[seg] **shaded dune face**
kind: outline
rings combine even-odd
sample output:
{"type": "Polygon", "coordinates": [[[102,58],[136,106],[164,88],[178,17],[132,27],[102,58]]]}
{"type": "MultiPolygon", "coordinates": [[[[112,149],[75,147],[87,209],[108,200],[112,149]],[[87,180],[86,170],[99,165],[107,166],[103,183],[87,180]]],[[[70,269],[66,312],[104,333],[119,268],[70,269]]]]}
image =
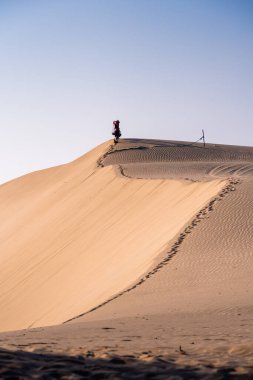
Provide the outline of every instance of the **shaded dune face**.
{"type": "MultiPolygon", "coordinates": [[[[239,204],[246,208],[250,207],[248,185],[251,181],[252,149],[221,146],[188,146],[183,143],[140,140],[123,140],[114,147],[108,141],[79,159],[69,164],[30,174],[0,186],[0,214],[3,221],[0,230],[0,327],[2,331],[58,324],[87,312],[128,289],[133,289],[90,315],[96,317],[96,313],[111,313],[113,307],[117,315],[136,312],[136,302],[144,308],[161,311],[171,305],[175,308],[183,307],[190,295],[189,288],[195,290],[207,280],[210,289],[217,278],[210,275],[205,262],[197,255],[203,251],[215,257],[211,273],[219,272],[219,258],[213,241],[216,233],[221,231],[221,221],[217,215],[216,230],[213,224],[205,226],[211,218],[207,218],[203,223],[204,233],[213,228],[209,234],[209,243],[196,249],[192,248],[191,257],[177,254],[166,268],[149,277],[141,286],[133,287],[138,280],[152,271],[173,247],[178,237],[196,215],[208,205],[212,209],[212,200],[230,190],[223,189],[229,184],[228,177],[243,177],[243,184],[238,185],[238,189],[247,186],[243,193],[233,192],[225,198],[228,205],[223,218],[228,218],[231,202],[236,200],[233,194],[237,194],[239,204]],[[200,263],[205,270],[199,278],[196,267],[200,263]],[[178,273],[173,268],[173,263],[181,268],[178,273]],[[125,297],[130,297],[128,304],[125,297]]],[[[224,282],[232,277],[227,272],[226,265],[230,265],[231,260],[237,263],[237,245],[233,254],[222,264],[224,282]]],[[[244,217],[233,231],[234,237],[238,228],[245,229],[244,217]]],[[[249,243],[246,238],[245,251],[241,257],[248,257],[249,243]]],[[[231,239],[226,237],[226,250],[231,251],[231,239]]],[[[195,307],[201,303],[205,296],[204,292],[197,299],[195,307]]],[[[180,240],[181,252],[188,238],[180,240]]],[[[197,237],[195,225],[192,221],[194,229],[190,234],[197,237]]],[[[247,276],[253,272],[248,264],[247,276]]],[[[250,233],[251,226],[248,222],[246,232],[250,233]]],[[[222,207],[225,202],[219,202],[217,209],[222,207]]],[[[242,266],[241,276],[246,273],[242,266]]]]}
{"type": "Polygon", "coordinates": [[[177,178],[195,180],[209,180],[213,177],[222,178],[227,178],[231,176],[242,177],[253,177],[253,149],[250,147],[242,147],[222,145],[206,144],[205,150],[202,144],[196,144],[192,145],[188,143],[168,141],[129,139],[118,145],[114,150],[114,154],[107,156],[104,162],[105,165],[120,164],[124,169],[125,174],[130,177],[149,178],[177,178]]]}

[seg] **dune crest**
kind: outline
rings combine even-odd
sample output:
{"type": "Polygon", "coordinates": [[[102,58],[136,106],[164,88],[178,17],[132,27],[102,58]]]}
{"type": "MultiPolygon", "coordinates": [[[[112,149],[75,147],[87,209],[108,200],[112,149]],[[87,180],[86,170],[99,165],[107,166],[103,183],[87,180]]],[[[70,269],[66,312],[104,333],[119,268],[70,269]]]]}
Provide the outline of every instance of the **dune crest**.
{"type": "Polygon", "coordinates": [[[136,179],[123,176],[112,166],[101,165],[110,146],[110,142],[106,142],[72,163],[29,174],[0,186],[0,216],[4,222],[0,227],[0,305],[1,309],[0,324],[1,331],[14,330],[32,327],[58,324],[90,310],[131,285],[153,266],[158,256],[166,251],[169,242],[202,207],[224,187],[226,180],[217,178],[203,182],[196,182],[168,179],[136,179]]]}

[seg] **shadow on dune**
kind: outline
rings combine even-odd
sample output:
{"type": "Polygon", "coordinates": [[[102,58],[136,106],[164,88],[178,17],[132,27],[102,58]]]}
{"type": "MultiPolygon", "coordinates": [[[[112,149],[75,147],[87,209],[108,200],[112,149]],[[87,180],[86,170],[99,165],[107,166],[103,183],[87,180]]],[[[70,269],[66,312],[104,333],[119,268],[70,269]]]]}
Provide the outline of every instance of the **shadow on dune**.
{"type": "MultiPolygon", "coordinates": [[[[183,142],[175,141],[167,140],[169,141],[164,140],[148,139],[128,138],[127,139],[123,139],[121,140],[125,143],[144,144],[153,145],[156,147],[186,147],[193,146],[193,144],[195,148],[203,148],[203,144],[198,142],[199,141],[191,142],[183,142]]],[[[140,146],[140,148],[144,149],[145,147],[140,146]]],[[[213,147],[213,144],[209,144],[207,145],[212,145],[213,147]]]]}
{"type": "Polygon", "coordinates": [[[223,367],[216,368],[212,365],[202,366],[194,366],[179,365],[172,359],[158,357],[154,357],[152,361],[146,362],[139,360],[133,356],[116,356],[106,359],[94,358],[92,352],[88,352],[86,357],[80,356],[68,356],[60,354],[43,354],[18,351],[9,351],[0,349],[0,378],[7,379],[106,379],[171,379],[169,378],[185,379],[252,379],[252,372],[243,374],[235,373],[234,367],[223,367]]]}

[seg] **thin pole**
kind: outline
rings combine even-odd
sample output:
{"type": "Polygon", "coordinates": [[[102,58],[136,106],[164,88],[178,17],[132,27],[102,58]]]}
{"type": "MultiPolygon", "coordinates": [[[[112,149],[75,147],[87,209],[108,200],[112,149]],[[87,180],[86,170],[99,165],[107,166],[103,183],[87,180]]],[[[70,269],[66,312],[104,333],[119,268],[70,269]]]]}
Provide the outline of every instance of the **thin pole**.
{"type": "Polygon", "coordinates": [[[205,136],[203,128],[202,131],[202,138],[204,146],[205,149],[205,136]]]}

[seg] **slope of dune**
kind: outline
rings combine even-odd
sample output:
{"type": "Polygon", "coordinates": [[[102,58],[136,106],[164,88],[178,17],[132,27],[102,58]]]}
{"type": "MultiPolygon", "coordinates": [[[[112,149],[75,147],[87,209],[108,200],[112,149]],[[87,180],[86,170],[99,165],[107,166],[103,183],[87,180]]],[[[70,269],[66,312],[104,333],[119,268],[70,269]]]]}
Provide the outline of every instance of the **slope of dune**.
{"type": "Polygon", "coordinates": [[[169,179],[134,179],[126,177],[112,166],[102,167],[111,143],[105,143],[79,159],[69,164],[33,173],[10,182],[0,187],[0,217],[3,222],[0,227],[0,305],[1,309],[0,326],[2,331],[58,324],[90,310],[129,286],[148,270],[159,255],[166,251],[168,243],[193,215],[224,186],[225,180],[217,179],[203,183],[169,179]]]}
{"type": "Polygon", "coordinates": [[[115,146],[106,143],[72,163],[26,176],[0,187],[1,216],[4,221],[0,228],[1,330],[60,323],[69,319],[66,323],[48,327],[0,333],[1,347],[17,352],[0,351],[0,363],[12,375],[31,373],[37,378],[43,373],[69,376],[71,372],[76,378],[99,376],[121,378],[153,378],[166,379],[170,376],[181,379],[253,379],[253,293],[252,288],[253,266],[253,148],[212,144],[203,145],[172,141],[125,139],[115,146]],[[19,350],[32,351],[23,353],[19,350]]]}
{"type": "Polygon", "coordinates": [[[123,143],[116,148],[114,154],[108,156],[104,161],[105,165],[120,164],[126,175],[142,178],[166,178],[208,181],[212,179],[234,179],[238,184],[228,193],[224,192],[219,200],[205,217],[201,217],[201,223],[189,233],[180,246],[180,252],[149,281],[136,288],[134,292],[128,293],[102,308],[86,316],[84,320],[92,320],[114,317],[123,317],[136,315],[140,313],[153,314],[159,313],[209,311],[219,310],[228,315],[232,309],[252,308],[253,292],[252,288],[253,264],[253,148],[208,144],[205,150],[202,145],[193,146],[186,143],[167,141],[147,141],[130,140],[123,143]]]}

